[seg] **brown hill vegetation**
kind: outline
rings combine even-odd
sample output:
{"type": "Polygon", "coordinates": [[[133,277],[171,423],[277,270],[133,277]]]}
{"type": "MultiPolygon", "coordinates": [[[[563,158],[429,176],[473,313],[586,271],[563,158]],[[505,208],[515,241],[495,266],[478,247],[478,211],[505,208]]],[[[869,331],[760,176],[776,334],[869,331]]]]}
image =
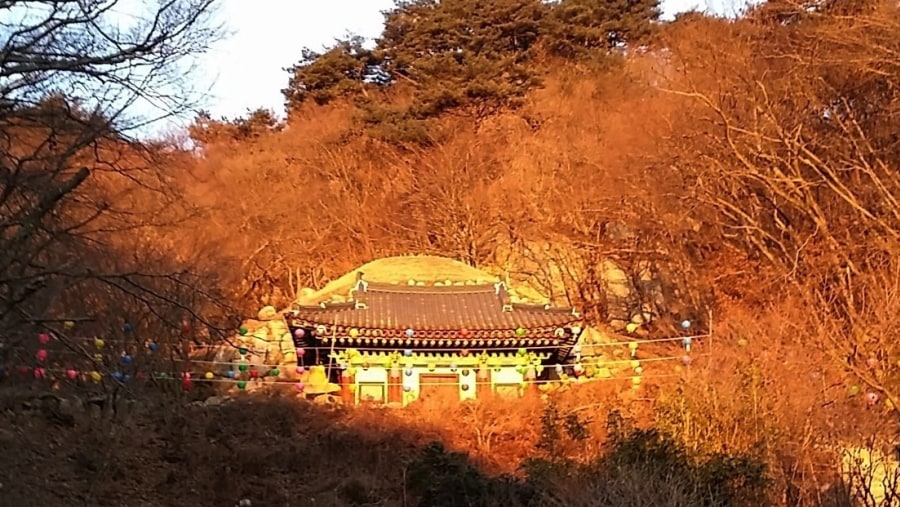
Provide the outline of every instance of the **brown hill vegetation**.
{"type": "MultiPolygon", "coordinates": [[[[405,1],[387,15],[384,35],[373,48],[351,39],[324,51],[304,51],[286,79],[287,120],[281,122],[265,110],[232,120],[199,116],[190,131],[193,149],[129,139],[119,112],[80,106],[78,98],[102,103],[112,76],[155,56],[161,70],[176,56],[197,51],[208,1],[188,0],[146,28],[148,37],[98,63],[55,57],[67,46],[56,39],[17,42],[3,55],[0,88],[13,104],[0,106],[0,321],[5,329],[0,362],[15,362],[34,353],[19,346],[40,330],[51,330],[87,360],[94,360],[75,338],[121,332],[123,321],[171,346],[214,339],[259,304],[284,305],[303,287],[317,288],[374,258],[412,253],[448,256],[488,271],[526,269],[555,262],[583,267],[566,278],[566,296],[596,321],[606,316],[599,263],[612,257],[636,276],[647,260],[667,279],[669,321],[685,311],[715,310],[713,355],[690,366],[688,374],[647,381],[638,392],[609,387],[566,392],[540,408],[455,407],[436,415],[416,412],[378,419],[380,427],[335,426],[343,432],[379,433],[377,452],[358,454],[369,444],[290,433],[321,416],[277,404],[257,434],[282,430],[265,426],[279,420],[313,467],[333,467],[339,450],[349,462],[365,454],[367,467],[331,473],[362,476],[362,484],[318,478],[334,490],[366,490],[328,497],[332,505],[437,505],[434,495],[474,488],[462,504],[545,505],[666,505],[825,505],[824,486],[834,483],[833,448],[869,436],[886,447],[896,437],[900,366],[897,333],[900,219],[899,139],[900,13],[895,1],[766,2],[732,21],[691,13],[660,24],[654,2],[502,0],[482,9],[475,0],[405,1]],[[447,447],[472,453],[465,488],[431,477],[443,490],[398,486],[397,470],[378,460],[396,451],[411,468],[415,452],[388,437],[401,426],[444,441],[447,447]],[[101,83],[57,94],[60,83],[45,76],[67,74],[101,83]],[[608,436],[607,415],[616,412],[637,429],[618,439],[608,436]],[[701,498],[712,476],[732,486],[701,498]],[[515,473],[519,482],[492,482],[487,472],[515,473]],[[39,49],[44,67],[34,70],[24,63],[39,49]],[[688,483],[667,482],[676,469],[686,474],[688,483]],[[651,477],[642,491],[633,490],[636,477],[651,477]],[[641,496],[648,488],[667,500],[641,496]],[[541,443],[540,424],[553,437],[541,443]],[[572,498],[572,489],[595,496],[572,498]]],[[[286,452],[278,440],[247,451],[255,462],[224,469],[219,496],[198,488],[240,446],[210,419],[217,409],[173,422],[148,418],[132,423],[156,425],[132,456],[135,468],[154,460],[168,424],[184,428],[183,446],[197,451],[182,497],[229,503],[244,494],[276,506],[316,492],[289,487],[293,463],[264,460],[266,453],[286,452]],[[225,487],[250,472],[251,467],[265,486],[225,487]]],[[[106,487],[112,505],[130,504],[126,492],[143,491],[143,504],[177,504],[147,482],[106,487]]],[[[4,452],[27,454],[41,446],[44,436],[27,439],[2,433],[4,452]]],[[[65,470],[70,495],[106,479],[75,477],[65,470]]],[[[55,438],[96,447],[77,424],[55,438]]],[[[90,20],[76,20],[93,43],[106,40],[90,20]]],[[[121,440],[101,461],[131,452],[121,440]]],[[[42,422],[7,414],[17,429],[42,422]]],[[[26,476],[25,468],[9,468],[2,482],[26,476]]],[[[168,483],[183,480],[167,465],[168,483]]]]}

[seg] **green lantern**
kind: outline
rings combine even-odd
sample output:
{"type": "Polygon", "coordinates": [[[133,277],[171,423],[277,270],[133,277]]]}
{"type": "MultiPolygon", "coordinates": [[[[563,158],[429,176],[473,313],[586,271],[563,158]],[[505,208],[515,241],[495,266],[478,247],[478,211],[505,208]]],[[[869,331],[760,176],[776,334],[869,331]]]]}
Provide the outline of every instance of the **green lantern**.
{"type": "Polygon", "coordinates": [[[240,364],[239,367],[238,366],[240,372],[246,372],[248,369],[248,365],[246,364],[240,364]]]}
{"type": "Polygon", "coordinates": [[[238,389],[240,390],[244,390],[246,387],[246,381],[241,380],[243,381],[238,381],[236,384],[238,389]]]}
{"type": "Polygon", "coordinates": [[[244,326],[240,326],[238,330],[238,332],[240,336],[244,336],[248,333],[248,329],[244,326]]]}
{"type": "Polygon", "coordinates": [[[239,350],[239,354],[242,355],[242,356],[247,354],[248,353],[248,349],[244,347],[240,347],[239,350]]]}
{"type": "Polygon", "coordinates": [[[527,332],[525,328],[520,327],[516,329],[516,335],[520,337],[526,336],[527,332]]]}
{"type": "Polygon", "coordinates": [[[280,370],[276,367],[277,368],[272,368],[270,371],[271,376],[275,377],[279,376],[280,372],[280,370]]]}

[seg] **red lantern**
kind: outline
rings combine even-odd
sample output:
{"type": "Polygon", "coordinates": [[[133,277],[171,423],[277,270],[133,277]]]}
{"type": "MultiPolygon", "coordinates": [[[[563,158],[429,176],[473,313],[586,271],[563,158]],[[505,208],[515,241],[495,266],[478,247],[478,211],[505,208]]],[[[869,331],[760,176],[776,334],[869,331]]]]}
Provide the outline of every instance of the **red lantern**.
{"type": "Polygon", "coordinates": [[[70,379],[72,380],[76,379],[78,374],[76,370],[72,369],[68,369],[66,372],[66,376],[70,379]]]}
{"type": "Polygon", "coordinates": [[[34,369],[34,378],[37,379],[42,379],[46,378],[46,371],[43,367],[39,367],[34,369]]]}
{"type": "Polygon", "coordinates": [[[184,335],[189,334],[191,331],[191,327],[189,322],[185,321],[183,321],[181,325],[181,330],[184,335]]]}
{"type": "Polygon", "coordinates": [[[41,349],[39,350],[38,350],[35,357],[36,357],[37,361],[42,362],[43,362],[47,359],[48,355],[48,351],[45,349],[41,349]]]}
{"type": "Polygon", "coordinates": [[[189,377],[185,377],[182,381],[182,386],[185,391],[191,390],[190,389],[192,385],[192,381],[189,377]]]}
{"type": "Polygon", "coordinates": [[[39,341],[41,344],[45,344],[49,343],[50,339],[51,339],[49,334],[47,333],[40,333],[38,337],[39,341]]]}
{"type": "Polygon", "coordinates": [[[259,374],[257,370],[253,369],[250,372],[250,377],[253,379],[257,379],[259,376],[259,374]]]}

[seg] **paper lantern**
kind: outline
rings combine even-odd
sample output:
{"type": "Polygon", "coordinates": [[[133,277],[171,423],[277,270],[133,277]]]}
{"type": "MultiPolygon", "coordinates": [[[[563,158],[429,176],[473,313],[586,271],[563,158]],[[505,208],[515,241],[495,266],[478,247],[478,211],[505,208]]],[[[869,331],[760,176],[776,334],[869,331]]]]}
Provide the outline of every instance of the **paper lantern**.
{"type": "Polygon", "coordinates": [[[76,379],[78,375],[77,371],[73,369],[68,369],[66,372],[67,379],[68,378],[72,380],[76,379]]]}
{"type": "Polygon", "coordinates": [[[214,378],[214,374],[212,372],[208,371],[204,374],[204,378],[208,380],[212,380],[214,378]]]}
{"type": "Polygon", "coordinates": [[[295,350],[298,357],[302,358],[305,356],[306,352],[304,348],[299,348],[295,350]]]}
{"type": "Polygon", "coordinates": [[[47,333],[40,333],[38,336],[38,341],[42,344],[46,344],[50,342],[50,335],[47,333]]]}
{"type": "Polygon", "coordinates": [[[404,392],[410,392],[412,390],[412,386],[408,385],[404,385],[403,388],[404,392]]]}
{"type": "Polygon", "coordinates": [[[879,398],[878,394],[874,392],[871,391],[866,393],[866,401],[869,406],[873,406],[874,405],[878,402],[879,398]]]}
{"type": "Polygon", "coordinates": [[[303,328],[299,328],[294,331],[294,336],[299,339],[304,337],[305,335],[305,331],[303,328]]]}
{"type": "Polygon", "coordinates": [[[305,367],[301,365],[296,367],[296,373],[299,374],[303,374],[305,371],[305,367]]]}
{"type": "Polygon", "coordinates": [[[248,369],[248,365],[246,364],[240,364],[238,368],[239,368],[239,371],[244,372],[246,372],[248,369]]]}
{"type": "Polygon", "coordinates": [[[189,378],[185,378],[183,379],[182,380],[182,386],[185,391],[187,391],[191,389],[192,385],[192,380],[189,378]]]}
{"type": "Polygon", "coordinates": [[[691,364],[692,360],[690,356],[688,355],[684,355],[681,359],[682,364],[686,365],[686,366],[691,364]]]}
{"type": "Polygon", "coordinates": [[[232,370],[230,370],[226,372],[226,377],[230,379],[234,379],[236,377],[236,373],[232,370]]]}
{"type": "Polygon", "coordinates": [[[465,369],[461,370],[461,375],[465,377],[466,375],[467,377],[470,373],[469,369],[465,369]]]}
{"type": "Polygon", "coordinates": [[[582,348],[580,344],[575,344],[572,348],[572,352],[576,354],[580,354],[582,350],[582,348]]]}
{"type": "Polygon", "coordinates": [[[578,326],[572,326],[571,329],[572,333],[577,336],[578,335],[582,332],[582,328],[578,326]]]}
{"type": "Polygon", "coordinates": [[[415,335],[415,331],[412,329],[410,328],[405,331],[406,338],[413,338],[415,335]]]}
{"type": "Polygon", "coordinates": [[[643,372],[643,368],[640,366],[638,366],[634,368],[634,372],[638,375],[641,375],[643,372]]]}
{"type": "Polygon", "coordinates": [[[515,334],[520,337],[522,337],[526,335],[527,334],[527,330],[521,327],[520,327],[516,329],[515,334]]]}
{"type": "Polygon", "coordinates": [[[522,356],[528,355],[527,354],[527,350],[524,348],[519,348],[517,351],[517,355],[522,356]]]}
{"type": "Polygon", "coordinates": [[[690,328],[692,324],[689,320],[683,320],[681,323],[681,327],[686,330],[690,328]]]}
{"type": "Polygon", "coordinates": [[[101,363],[104,361],[104,357],[103,354],[99,353],[95,353],[93,356],[93,360],[96,362],[101,363]]]}
{"type": "Polygon", "coordinates": [[[327,334],[327,327],[321,324],[316,327],[316,334],[317,334],[321,336],[327,334]]]}
{"type": "Polygon", "coordinates": [[[99,349],[101,349],[103,348],[105,344],[104,340],[99,338],[95,338],[94,341],[94,346],[99,349]]]}
{"type": "Polygon", "coordinates": [[[848,389],[848,394],[851,396],[855,396],[859,394],[860,388],[856,385],[850,385],[848,389]]]}
{"type": "Polygon", "coordinates": [[[351,328],[349,332],[349,336],[352,338],[357,338],[359,335],[359,330],[355,328],[351,328]]]}
{"type": "Polygon", "coordinates": [[[691,350],[692,338],[690,337],[684,337],[682,341],[684,348],[687,352],[690,352],[691,350]]]}
{"type": "Polygon", "coordinates": [[[238,328],[238,333],[240,336],[244,336],[250,331],[243,325],[238,328]]]}
{"type": "Polygon", "coordinates": [[[270,375],[274,377],[278,377],[280,374],[280,370],[276,367],[277,368],[272,368],[270,371],[270,375]]]}
{"type": "Polygon", "coordinates": [[[115,371],[112,373],[112,377],[116,380],[120,382],[124,379],[124,375],[121,371],[115,371]]]}
{"type": "Polygon", "coordinates": [[[45,349],[41,349],[36,352],[35,356],[38,362],[44,362],[48,357],[48,351],[45,349]]]}
{"type": "Polygon", "coordinates": [[[46,377],[46,369],[42,367],[36,367],[33,372],[35,380],[36,379],[45,379],[46,377]]]}
{"type": "Polygon", "coordinates": [[[244,390],[246,387],[246,381],[241,380],[236,382],[236,387],[240,390],[244,390]]]}
{"type": "Polygon", "coordinates": [[[189,334],[191,331],[191,326],[189,322],[185,321],[184,320],[181,324],[181,330],[183,334],[189,334]]]}
{"type": "Polygon", "coordinates": [[[248,353],[248,349],[244,347],[239,347],[238,350],[239,354],[242,355],[242,356],[247,354],[248,353]]]}
{"type": "Polygon", "coordinates": [[[64,329],[69,330],[73,329],[75,326],[75,322],[70,320],[66,321],[63,323],[64,329]]]}
{"type": "Polygon", "coordinates": [[[637,331],[639,327],[639,325],[635,323],[631,322],[629,322],[626,326],[626,331],[629,335],[637,331]]]}
{"type": "Polygon", "coordinates": [[[403,352],[404,357],[410,357],[413,355],[413,351],[410,349],[405,349],[403,352]]]}
{"type": "Polygon", "coordinates": [[[95,383],[99,383],[102,379],[102,375],[98,372],[93,370],[90,374],[90,376],[91,380],[95,383]]]}
{"type": "Polygon", "coordinates": [[[468,391],[469,389],[469,385],[467,384],[461,384],[461,386],[460,386],[462,391],[468,391]]]}
{"type": "Polygon", "coordinates": [[[133,327],[131,323],[127,321],[126,321],[123,326],[123,331],[125,334],[129,334],[133,332],[133,327]]]}
{"type": "Polygon", "coordinates": [[[190,372],[182,372],[181,377],[183,379],[188,379],[192,378],[192,376],[190,372]]]}
{"type": "Polygon", "coordinates": [[[405,373],[406,376],[412,376],[413,374],[413,369],[411,368],[406,368],[405,373]]]}
{"type": "Polygon", "coordinates": [[[250,376],[252,379],[256,379],[259,377],[259,373],[257,370],[253,369],[251,370],[250,371],[250,376]]]}
{"type": "Polygon", "coordinates": [[[126,354],[122,356],[122,360],[123,364],[131,364],[133,360],[132,356],[126,354]]]}
{"type": "Polygon", "coordinates": [[[303,382],[298,382],[295,384],[295,388],[298,393],[302,393],[304,391],[305,387],[305,386],[303,382]]]}
{"type": "Polygon", "coordinates": [[[147,346],[150,352],[156,352],[158,349],[158,344],[153,342],[152,342],[147,345],[147,346]]]}
{"type": "Polygon", "coordinates": [[[737,342],[737,344],[741,347],[745,347],[748,345],[748,341],[744,338],[740,338],[737,342]]]}
{"type": "Polygon", "coordinates": [[[879,362],[877,358],[873,356],[867,359],[866,363],[868,367],[873,369],[877,367],[879,362]]]}

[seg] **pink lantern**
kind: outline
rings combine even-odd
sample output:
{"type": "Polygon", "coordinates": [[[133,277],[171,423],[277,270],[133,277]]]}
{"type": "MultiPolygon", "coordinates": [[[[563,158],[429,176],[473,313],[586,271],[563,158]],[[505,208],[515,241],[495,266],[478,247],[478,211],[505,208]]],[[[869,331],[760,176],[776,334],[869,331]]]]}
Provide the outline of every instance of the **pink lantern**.
{"type": "Polygon", "coordinates": [[[879,400],[879,397],[877,393],[873,392],[869,391],[871,392],[867,392],[865,397],[868,405],[871,406],[875,405],[879,400]]]}
{"type": "Polygon", "coordinates": [[[301,365],[296,367],[296,373],[299,374],[303,374],[305,371],[305,367],[301,365]]]}
{"type": "Polygon", "coordinates": [[[876,357],[872,356],[867,359],[866,363],[868,367],[873,369],[877,367],[878,365],[878,360],[876,357]]]}
{"type": "Polygon", "coordinates": [[[48,357],[48,351],[45,349],[41,349],[39,350],[38,350],[35,356],[38,361],[41,362],[45,362],[48,357]]]}
{"type": "Polygon", "coordinates": [[[46,377],[46,372],[45,368],[41,367],[37,367],[36,369],[35,367],[33,374],[35,379],[45,379],[46,377]]]}
{"type": "Polygon", "coordinates": [[[46,344],[50,342],[51,338],[49,334],[47,333],[40,333],[38,337],[39,342],[42,344],[46,344]]]}
{"type": "Polygon", "coordinates": [[[303,383],[301,382],[297,382],[295,385],[297,392],[301,393],[304,391],[305,387],[303,383]]]}
{"type": "Polygon", "coordinates": [[[294,335],[297,339],[302,338],[305,336],[305,331],[303,328],[299,328],[295,330],[294,335]]]}
{"type": "Polygon", "coordinates": [[[72,369],[68,369],[66,372],[66,376],[70,379],[72,380],[76,379],[78,374],[76,370],[72,369]]]}
{"type": "Polygon", "coordinates": [[[683,357],[682,355],[681,362],[686,366],[691,364],[692,360],[690,356],[688,355],[684,355],[683,357]]]}
{"type": "Polygon", "coordinates": [[[305,352],[306,353],[304,348],[297,348],[296,350],[297,356],[301,358],[305,356],[305,352]]]}

